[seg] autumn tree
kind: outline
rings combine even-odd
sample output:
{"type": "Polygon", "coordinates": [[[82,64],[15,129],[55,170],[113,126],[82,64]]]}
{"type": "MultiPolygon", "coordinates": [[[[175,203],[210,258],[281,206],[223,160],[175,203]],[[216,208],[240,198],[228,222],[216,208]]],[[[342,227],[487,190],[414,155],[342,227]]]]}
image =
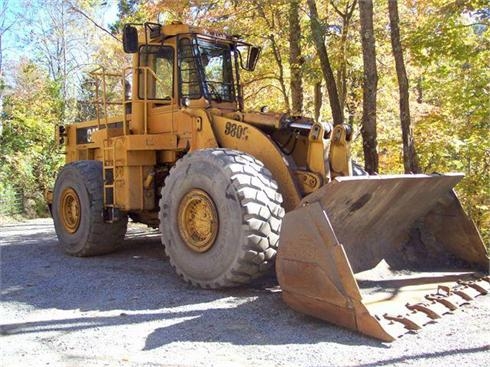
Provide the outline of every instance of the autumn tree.
{"type": "Polygon", "coordinates": [[[388,4],[390,27],[390,32],[393,56],[395,61],[396,70],[399,89],[399,99],[400,119],[403,143],[403,160],[405,173],[417,173],[420,171],[418,166],[410,115],[409,92],[409,84],[403,56],[403,52],[400,37],[399,23],[398,6],[397,0],[389,0],[388,4]]]}
{"type": "Polygon", "coordinates": [[[329,2],[332,7],[341,20],[341,33],[339,46],[337,52],[337,57],[339,60],[337,71],[336,81],[341,109],[344,110],[344,108],[348,90],[347,85],[347,71],[348,55],[347,51],[348,45],[348,37],[351,26],[351,22],[357,5],[357,0],[350,0],[344,1],[330,0],[329,2]]]}
{"type": "Polygon", "coordinates": [[[0,141],[0,194],[11,191],[22,195],[25,203],[32,203],[24,206],[31,208],[31,214],[41,214],[45,209],[42,193],[53,185],[53,174],[60,164],[62,156],[55,153],[54,130],[56,122],[59,121],[62,105],[61,91],[58,84],[53,82],[41,68],[28,60],[21,60],[16,69],[13,86],[4,100],[3,131],[0,141]]]}
{"type": "MultiPolygon", "coordinates": [[[[379,152],[377,164],[366,162],[370,172],[397,173],[406,170],[401,152],[399,95],[392,92],[399,87],[390,32],[397,29],[389,26],[389,8],[373,13],[372,6],[396,5],[403,25],[398,37],[407,86],[416,86],[417,96],[412,91],[404,101],[412,123],[420,170],[424,172],[464,172],[466,176],[456,189],[462,203],[480,228],[485,239],[490,238],[490,137],[488,93],[489,34],[490,30],[488,4],[481,0],[450,1],[444,0],[375,2],[366,0],[262,0],[167,0],[147,2],[139,0],[118,0],[118,19],[113,30],[115,36],[120,38],[120,26],[127,22],[161,21],[167,23],[175,20],[240,36],[248,42],[262,47],[261,58],[254,73],[242,72],[241,79],[245,92],[246,109],[255,110],[265,104],[275,111],[303,112],[320,120],[331,114],[336,125],[344,122],[344,112],[349,114],[349,124],[362,126],[361,133],[354,132],[352,144],[353,156],[359,160],[368,146],[371,153],[379,152]],[[365,41],[371,41],[370,67],[364,60],[365,41]],[[370,124],[375,135],[365,136],[365,127],[370,124]],[[322,97],[321,79],[326,82],[327,96],[322,97]],[[372,8],[366,19],[366,6],[372,8]],[[369,88],[362,80],[372,82],[369,88]],[[371,138],[370,146],[362,144],[371,138]]],[[[3,53],[2,68],[6,67],[8,101],[4,99],[5,115],[0,158],[0,186],[12,188],[23,184],[34,189],[38,197],[44,185],[33,182],[31,173],[45,166],[50,172],[38,176],[42,182],[56,171],[52,163],[41,165],[40,160],[55,156],[37,140],[37,136],[50,141],[55,122],[61,119],[58,113],[66,103],[85,96],[90,99],[89,80],[81,74],[100,64],[113,71],[122,70],[131,60],[122,52],[120,43],[97,28],[73,8],[80,9],[97,23],[104,6],[101,2],[78,0],[31,0],[32,6],[23,14],[35,25],[32,32],[14,42],[29,68],[19,68],[19,59],[8,52],[3,53]],[[32,96],[17,85],[23,78],[32,82],[32,96]],[[72,84],[83,91],[73,94],[72,84]],[[12,174],[19,170],[19,180],[12,174]],[[65,88],[68,98],[63,98],[65,88]]],[[[4,32],[0,41],[3,47],[14,44],[9,32],[4,32]]],[[[11,23],[11,16],[0,18],[0,30],[11,23]]],[[[86,118],[93,110],[79,108],[80,118],[86,118]]],[[[66,121],[75,121],[75,113],[67,113],[66,121]]]]}
{"type": "Polygon", "coordinates": [[[139,0],[117,0],[117,7],[118,11],[117,15],[117,19],[114,23],[109,26],[110,31],[114,34],[121,32],[123,27],[125,23],[134,22],[139,23],[144,22],[149,20],[144,18],[145,16],[144,12],[139,12],[138,5],[143,1],[139,0]]]}
{"type": "MultiPolygon", "coordinates": [[[[417,73],[423,95],[423,103],[410,105],[415,127],[414,133],[417,144],[417,152],[421,169],[425,172],[462,172],[466,175],[456,189],[466,211],[473,219],[481,231],[485,243],[490,244],[490,118],[489,89],[490,71],[488,67],[490,56],[490,16],[487,2],[476,0],[460,2],[448,2],[440,0],[433,0],[426,2],[411,2],[409,10],[410,17],[405,17],[404,22],[409,24],[405,32],[404,45],[410,52],[410,65],[417,73]]],[[[399,4],[400,13],[408,10],[399,4]]]]}
{"type": "Polygon", "coordinates": [[[90,24],[86,23],[87,19],[83,17],[77,12],[72,9],[84,1],[79,0],[48,0],[42,3],[34,2],[24,16],[33,24],[37,25],[23,38],[31,51],[30,59],[46,70],[50,79],[59,86],[63,103],[59,122],[70,121],[76,116],[76,97],[79,81],[83,79],[82,75],[95,67],[91,58],[96,48],[96,41],[99,35],[90,24]]]}
{"type": "Polygon", "coordinates": [[[301,31],[299,15],[299,0],[292,0],[289,6],[289,45],[290,49],[289,58],[289,63],[291,74],[290,82],[292,106],[292,112],[299,115],[302,113],[303,105],[303,97],[302,74],[301,66],[303,61],[301,54],[301,31]]]}
{"type": "Polygon", "coordinates": [[[319,17],[315,0],[307,0],[309,10],[311,33],[319,59],[320,59],[321,69],[326,83],[332,116],[335,125],[342,124],[344,120],[343,113],[340,103],[338,92],[334,75],[330,62],[329,57],[325,43],[325,30],[319,17]]]}
{"type": "Polygon", "coordinates": [[[376,63],[376,59],[375,42],[373,26],[373,4],[372,0],[359,0],[360,22],[361,39],[362,43],[364,72],[363,87],[363,110],[361,131],[363,139],[363,148],[365,163],[365,168],[368,173],[373,174],[379,171],[378,163],[377,142],[377,127],[376,123],[377,117],[377,89],[378,77],[376,63]]]}
{"type": "Polygon", "coordinates": [[[276,30],[287,29],[286,24],[283,23],[284,19],[284,10],[281,6],[275,5],[266,7],[268,3],[261,0],[254,0],[253,2],[260,18],[264,21],[268,29],[264,36],[267,38],[271,45],[273,56],[277,66],[278,74],[277,79],[279,83],[285,107],[287,111],[291,110],[287,85],[284,57],[283,56],[283,50],[280,46],[280,39],[283,39],[277,33],[270,30],[276,30]]]}
{"type": "Polygon", "coordinates": [[[0,196],[7,192],[22,197],[30,214],[41,214],[46,208],[42,192],[52,187],[55,174],[62,161],[63,156],[57,153],[54,131],[57,125],[66,121],[73,122],[76,115],[76,98],[78,77],[83,71],[84,66],[89,64],[89,54],[94,51],[93,30],[89,25],[80,26],[84,21],[69,10],[71,5],[79,2],[62,0],[50,0],[42,3],[32,2],[31,7],[25,10],[22,16],[37,26],[16,40],[17,44],[22,45],[15,53],[9,51],[4,60],[10,74],[1,100],[2,114],[2,134],[0,134],[0,196]]]}
{"type": "Polygon", "coordinates": [[[2,42],[2,39],[5,33],[9,31],[12,27],[14,25],[14,21],[7,21],[7,13],[9,9],[8,6],[8,0],[5,0],[1,6],[0,7],[0,76],[2,75],[3,67],[3,52],[4,46],[2,42]]]}

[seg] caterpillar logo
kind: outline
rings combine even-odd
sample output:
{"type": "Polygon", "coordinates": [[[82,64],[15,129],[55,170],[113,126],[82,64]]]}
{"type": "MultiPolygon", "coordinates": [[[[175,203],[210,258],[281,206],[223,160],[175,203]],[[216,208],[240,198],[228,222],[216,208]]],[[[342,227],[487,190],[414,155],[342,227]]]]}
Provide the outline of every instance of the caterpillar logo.
{"type": "MultiPolygon", "coordinates": [[[[77,128],[76,133],[76,144],[88,144],[93,143],[92,136],[93,133],[99,129],[100,128],[97,126],[90,126],[86,127],[83,127],[77,128]]],[[[118,122],[112,122],[107,125],[109,129],[114,128],[122,128],[123,125],[121,120],[118,122]]],[[[106,127],[107,126],[101,124],[100,129],[105,129],[106,127]]]]}

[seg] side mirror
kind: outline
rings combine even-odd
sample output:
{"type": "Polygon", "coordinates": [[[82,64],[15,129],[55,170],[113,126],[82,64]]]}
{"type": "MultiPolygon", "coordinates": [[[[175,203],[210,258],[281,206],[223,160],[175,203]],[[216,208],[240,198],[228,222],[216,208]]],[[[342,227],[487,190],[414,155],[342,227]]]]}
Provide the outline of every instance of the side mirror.
{"type": "Polygon", "coordinates": [[[246,70],[249,71],[254,71],[261,51],[261,48],[256,46],[250,46],[250,48],[248,54],[246,65],[246,70]]]}
{"type": "Polygon", "coordinates": [[[126,24],[123,29],[123,48],[125,53],[136,53],[138,50],[138,33],[136,27],[126,24]]]}

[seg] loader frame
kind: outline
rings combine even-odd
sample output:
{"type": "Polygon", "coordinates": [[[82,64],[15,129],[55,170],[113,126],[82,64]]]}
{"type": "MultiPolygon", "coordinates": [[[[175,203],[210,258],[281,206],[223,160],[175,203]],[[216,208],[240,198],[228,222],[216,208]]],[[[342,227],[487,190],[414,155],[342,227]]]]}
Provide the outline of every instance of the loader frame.
{"type": "Polygon", "coordinates": [[[267,272],[275,260],[277,277],[286,303],[297,310],[385,341],[391,341],[405,332],[417,329],[474,298],[490,292],[487,251],[477,229],[464,212],[453,189],[463,176],[457,174],[439,175],[353,176],[350,148],[353,128],[344,124],[335,125],[289,114],[244,111],[239,68],[253,72],[260,49],[231,36],[178,23],[164,26],[146,22],[139,33],[133,25],[124,26],[123,50],[133,54],[132,66],[114,74],[100,67],[92,72],[95,88],[95,120],[59,127],[56,138],[65,150],[67,164],[60,171],[53,193],[47,193],[59,239],[69,255],[89,256],[113,251],[124,236],[128,218],[160,229],[163,244],[177,273],[190,283],[205,288],[229,287],[244,284],[267,272]],[[364,296],[361,284],[373,284],[372,278],[362,279],[365,273],[384,264],[388,275],[397,275],[396,270],[410,271],[422,281],[413,288],[412,280],[398,277],[395,282],[374,282],[381,287],[389,283],[390,292],[383,292],[375,299],[364,296]],[[404,299],[406,308],[395,312],[390,302],[399,294],[416,294],[404,299]],[[115,100],[109,97],[114,84],[108,79],[115,79],[121,90],[115,100]],[[436,293],[427,293],[427,286],[435,280],[441,280],[436,293]],[[118,116],[110,117],[112,105],[119,105],[122,111],[118,116]],[[210,64],[220,72],[214,75],[206,67],[210,64]],[[442,273],[441,264],[455,271],[442,273]],[[247,56],[241,54],[239,47],[246,48],[247,56]],[[460,281],[456,287],[447,279],[460,281]]]}
{"type": "MultiPolygon", "coordinates": [[[[160,166],[167,170],[185,153],[201,149],[224,147],[248,153],[262,161],[272,172],[278,182],[286,210],[291,210],[297,206],[304,195],[314,191],[337,175],[348,175],[352,172],[349,153],[350,127],[343,125],[334,126],[309,120],[302,121],[282,115],[262,113],[244,113],[238,68],[243,62],[241,53],[234,51],[233,64],[234,72],[233,99],[228,102],[213,103],[206,82],[199,85],[200,92],[191,99],[182,96],[182,59],[180,45],[183,40],[189,40],[193,51],[198,38],[227,45],[236,51],[240,45],[251,46],[234,38],[216,34],[209,36],[204,31],[181,25],[165,26],[159,35],[152,39],[150,26],[145,25],[146,32],[140,35],[138,51],[133,57],[133,67],[124,69],[121,74],[108,72],[100,67],[91,73],[96,87],[95,92],[96,119],[64,127],[60,131],[59,137],[65,145],[67,163],[82,160],[100,160],[103,164],[104,192],[104,206],[106,210],[106,221],[116,221],[120,212],[136,212],[141,217],[153,216],[154,224],[158,200],[158,193],[163,182],[155,182],[158,176],[156,169],[160,166]],[[159,78],[151,67],[142,64],[142,50],[146,47],[167,47],[173,49],[173,94],[167,102],[149,96],[150,83],[158,83],[159,78]],[[267,133],[268,129],[280,129],[286,124],[290,125],[291,134],[296,134],[295,139],[303,139],[302,147],[296,149],[304,156],[301,168],[281,150],[280,144],[267,133]],[[118,78],[124,92],[119,100],[107,100],[108,78],[118,78]],[[121,104],[124,113],[118,117],[109,117],[108,106],[121,104]],[[128,76],[132,76],[133,96],[129,100],[127,93],[128,76]],[[284,159],[289,159],[289,165],[284,165],[284,159]]],[[[206,79],[202,74],[202,65],[196,65],[201,81],[206,79]]],[[[200,55],[192,54],[194,62],[199,63],[200,55]]]]}

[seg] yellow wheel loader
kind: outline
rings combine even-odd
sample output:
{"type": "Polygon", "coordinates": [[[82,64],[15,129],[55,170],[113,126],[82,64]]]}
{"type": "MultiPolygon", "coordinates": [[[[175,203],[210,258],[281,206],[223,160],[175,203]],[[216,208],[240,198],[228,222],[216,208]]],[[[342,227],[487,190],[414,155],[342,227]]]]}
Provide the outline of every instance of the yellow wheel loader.
{"type": "Polygon", "coordinates": [[[487,252],[477,229],[464,212],[452,189],[462,178],[460,174],[378,176],[354,175],[349,152],[352,128],[342,124],[334,126],[304,117],[278,113],[244,111],[239,69],[253,71],[261,50],[233,36],[177,23],[166,25],[147,23],[142,25],[125,25],[123,32],[123,50],[132,55],[132,65],[119,74],[111,74],[102,69],[94,71],[96,116],[94,120],[59,127],[57,137],[66,154],[66,164],[59,173],[53,191],[47,195],[60,245],[71,256],[88,256],[111,252],[119,246],[125,235],[128,219],[160,228],[162,242],[176,272],[186,281],[203,288],[218,288],[242,285],[264,274],[275,263],[277,276],[285,302],[296,310],[389,342],[409,330],[415,330],[480,295],[487,294],[490,288],[487,252]],[[110,101],[109,77],[118,77],[121,88],[120,101],[110,101]],[[120,116],[109,116],[108,112],[113,103],[121,104],[120,116]]]}

